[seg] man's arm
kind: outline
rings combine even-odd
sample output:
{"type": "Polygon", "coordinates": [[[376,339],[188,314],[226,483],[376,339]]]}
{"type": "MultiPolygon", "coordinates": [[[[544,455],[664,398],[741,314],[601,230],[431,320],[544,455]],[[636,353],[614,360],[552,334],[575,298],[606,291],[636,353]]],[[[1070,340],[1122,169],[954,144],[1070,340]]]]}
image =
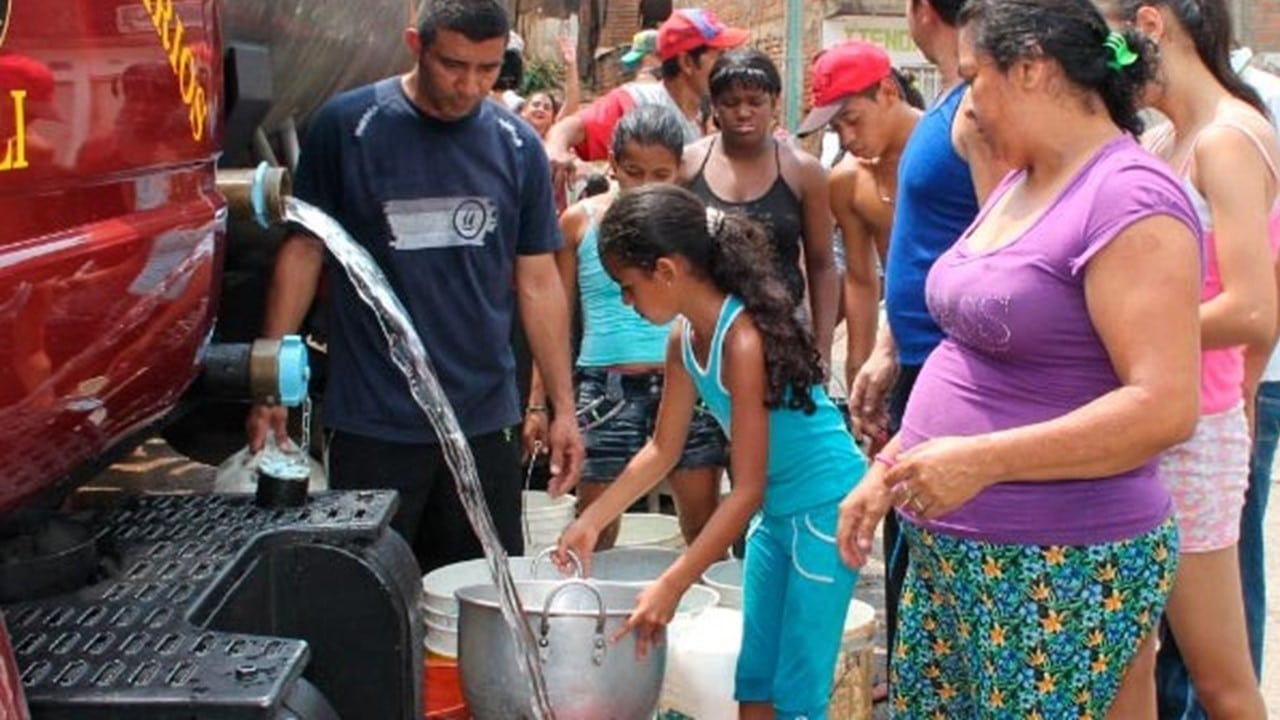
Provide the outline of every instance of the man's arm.
{"type": "MultiPolygon", "coordinates": [[[[578,289],[577,285],[578,245],[590,222],[585,207],[586,200],[574,205],[564,212],[558,220],[565,245],[555,252],[555,262],[565,294],[570,320],[578,311],[578,289]]],[[[529,393],[522,436],[526,454],[532,456],[535,445],[540,443],[543,449],[549,449],[547,438],[548,424],[547,395],[538,365],[534,363],[531,369],[529,393]]]]}
{"type": "Polygon", "coordinates": [[[572,114],[556,121],[549,130],[545,142],[545,146],[552,173],[552,187],[558,191],[569,186],[573,179],[578,159],[574,149],[586,139],[586,127],[582,118],[577,114],[572,114]]]}
{"type": "Polygon", "coordinates": [[[557,267],[551,254],[520,255],[516,260],[515,277],[521,319],[534,361],[538,370],[555,416],[552,427],[551,469],[554,495],[565,492],[576,483],[581,468],[582,450],[581,439],[577,433],[571,374],[568,305],[557,267]],[[560,443],[554,436],[558,433],[563,436],[560,443]]]}
{"type": "Polygon", "coordinates": [[[577,113],[581,104],[581,82],[579,73],[576,37],[564,33],[559,40],[562,57],[565,62],[565,82],[563,103],[561,109],[556,118],[558,120],[569,117],[577,113]]]}
{"type": "Polygon", "coordinates": [[[877,270],[875,242],[867,225],[859,215],[855,206],[855,190],[858,173],[857,161],[841,166],[832,173],[830,183],[831,209],[841,233],[845,249],[844,300],[847,342],[845,382],[847,391],[851,391],[856,374],[870,355],[876,340],[880,292],[880,284],[877,270]]]}
{"type": "MultiPolygon", "coordinates": [[[[324,249],[320,241],[308,235],[295,233],[288,236],[279,250],[269,291],[261,336],[265,338],[276,339],[298,331],[314,299],[319,278],[323,267],[324,249]]],[[[254,405],[246,422],[250,451],[256,453],[263,448],[269,433],[274,434],[276,443],[282,446],[288,443],[287,425],[288,409],[282,406],[254,405]]]]}

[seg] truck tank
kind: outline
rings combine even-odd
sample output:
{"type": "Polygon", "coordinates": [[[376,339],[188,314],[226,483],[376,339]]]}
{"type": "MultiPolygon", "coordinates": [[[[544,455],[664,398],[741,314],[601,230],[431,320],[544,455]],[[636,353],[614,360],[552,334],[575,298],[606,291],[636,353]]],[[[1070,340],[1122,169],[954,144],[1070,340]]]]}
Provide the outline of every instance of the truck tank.
{"type": "Polygon", "coordinates": [[[260,124],[269,132],[277,131],[292,118],[299,126],[325,100],[342,91],[407,70],[412,61],[401,37],[416,13],[417,0],[271,0],[219,0],[224,40],[228,48],[256,45],[269,53],[274,96],[260,124]]]}

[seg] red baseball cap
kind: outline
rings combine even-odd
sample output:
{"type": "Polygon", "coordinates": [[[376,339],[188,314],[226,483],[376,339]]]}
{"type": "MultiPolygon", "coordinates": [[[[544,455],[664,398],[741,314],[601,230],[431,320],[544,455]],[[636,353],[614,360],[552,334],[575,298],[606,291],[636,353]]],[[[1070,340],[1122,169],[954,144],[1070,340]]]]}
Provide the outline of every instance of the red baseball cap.
{"type": "Polygon", "coordinates": [[[812,107],[799,128],[797,135],[808,134],[827,126],[843,107],[846,100],[851,96],[869,89],[891,74],[892,67],[888,54],[878,45],[856,40],[850,40],[827,49],[818,55],[811,68],[812,80],[812,107]]]}
{"type": "Polygon", "coordinates": [[[747,30],[725,26],[710,10],[699,8],[676,9],[667,20],[659,27],[657,45],[660,58],[665,61],[701,47],[721,49],[735,48],[745,43],[750,35],[747,30]]]}

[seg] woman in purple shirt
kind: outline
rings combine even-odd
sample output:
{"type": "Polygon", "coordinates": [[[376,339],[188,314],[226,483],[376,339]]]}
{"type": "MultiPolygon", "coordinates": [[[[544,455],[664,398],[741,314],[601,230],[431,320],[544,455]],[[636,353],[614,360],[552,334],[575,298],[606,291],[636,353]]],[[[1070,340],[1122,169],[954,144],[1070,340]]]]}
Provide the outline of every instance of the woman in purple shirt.
{"type": "Polygon", "coordinates": [[[895,709],[901,717],[1153,718],[1153,631],[1173,580],[1178,546],[1171,501],[1156,472],[1158,453],[1190,436],[1197,415],[1200,230],[1193,208],[1177,180],[1137,143],[1136,94],[1151,77],[1150,48],[1136,33],[1112,34],[1089,0],[972,0],[961,15],[960,71],[970,84],[975,120],[998,154],[1015,169],[992,194],[974,224],[933,267],[926,286],[929,308],[947,337],[924,364],[898,436],[891,440],[864,481],[843,503],[839,541],[847,561],[858,567],[868,557],[873,529],[892,503],[901,510],[912,559],[903,597],[891,677],[895,709]]]}

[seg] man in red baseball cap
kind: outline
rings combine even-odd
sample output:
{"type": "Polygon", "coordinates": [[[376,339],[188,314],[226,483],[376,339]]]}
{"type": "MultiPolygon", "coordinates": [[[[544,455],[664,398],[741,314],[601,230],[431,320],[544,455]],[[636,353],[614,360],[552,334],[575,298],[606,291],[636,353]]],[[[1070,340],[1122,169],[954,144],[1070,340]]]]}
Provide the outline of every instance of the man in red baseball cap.
{"type": "Polygon", "coordinates": [[[815,132],[825,128],[837,135],[845,156],[831,169],[828,184],[832,212],[838,225],[845,250],[844,306],[847,322],[846,380],[848,388],[875,345],[881,289],[876,266],[884,266],[898,189],[898,165],[905,147],[922,114],[923,102],[906,77],[889,68],[889,57],[881,47],[861,41],[850,41],[831,48],[817,57],[811,70],[813,81],[813,108],[803,124],[802,132],[815,132]]]}
{"type": "Polygon", "coordinates": [[[850,98],[863,93],[874,94],[882,81],[892,76],[892,66],[888,54],[880,47],[870,43],[854,40],[831,47],[819,54],[811,68],[812,84],[812,108],[804,119],[798,130],[798,134],[803,136],[827,127],[840,112],[850,98]]]}
{"type": "Polygon", "coordinates": [[[748,30],[727,27],[709,10],[697,8],[675,10],[672,14],[660,27],[658,33],[658,52],[663,62],[704,47],[721,50],[735,48],[745,43],[749,36],[748,30]]]}
{"type": "Polygon", "coordinates": [[[554,176],[554,188],[563,188],[572,180],[578,160],[594,161],[606,159],[615,124],[627,112],[638,105],[663,104],[675,110],[685,126],[686,143],[694,142],[703,135],[701,109],[709,94],[708,81],[711,67],[723,50],[742,45],[749,38],[746,30],[726,26],[710,10],[695,8],[676,9],[658,30],[657,49],[662,62],[660,83],[628,83],[614,90],[577,113],[559,120],[547,133],[546,147],[554,176]]]}

